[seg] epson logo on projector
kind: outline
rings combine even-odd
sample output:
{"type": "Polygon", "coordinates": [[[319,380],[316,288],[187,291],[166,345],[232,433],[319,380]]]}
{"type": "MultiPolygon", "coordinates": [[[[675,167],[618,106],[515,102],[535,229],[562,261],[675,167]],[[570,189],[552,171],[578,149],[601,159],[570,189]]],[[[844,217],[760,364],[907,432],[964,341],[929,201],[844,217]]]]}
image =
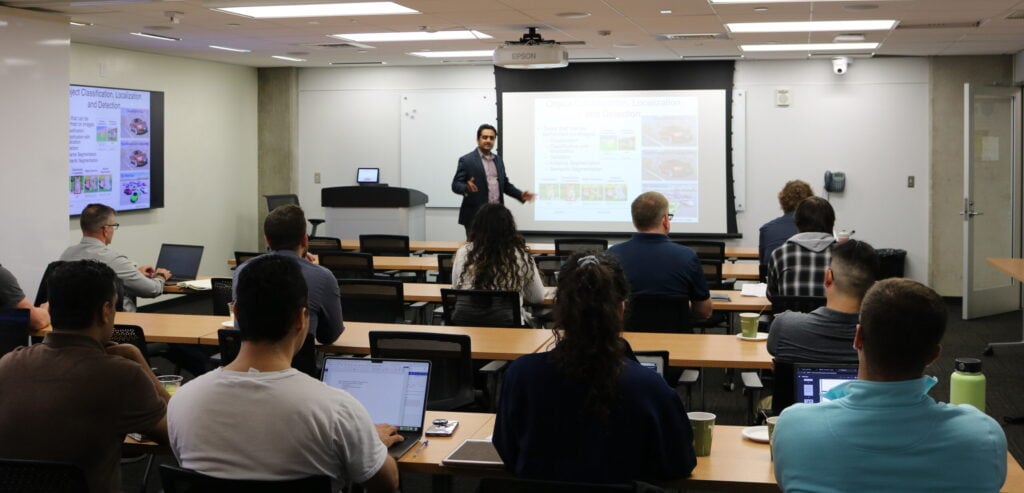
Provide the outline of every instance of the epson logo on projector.
{"type": "Polygon", "coordinates": [[[517,60],[534,60],[538,57],[536,53],[522,52],[512,53],[512,59],[517,60]]]}

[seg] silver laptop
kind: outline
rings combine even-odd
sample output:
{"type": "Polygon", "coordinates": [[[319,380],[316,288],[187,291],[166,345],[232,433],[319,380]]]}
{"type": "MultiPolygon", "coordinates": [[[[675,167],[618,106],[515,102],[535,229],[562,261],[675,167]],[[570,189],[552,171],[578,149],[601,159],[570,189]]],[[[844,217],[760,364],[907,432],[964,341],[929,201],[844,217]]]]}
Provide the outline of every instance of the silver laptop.
{"type": "Polygon", "coordinates": [[[396,426],[404,441],[393,444],[387,452],[397,459],[421,440],[424,430],[425,409],[428,393],[430,362],[425,361],[372,358],[326,357],[322,372],[322,381],[328,386],[344,390],[354,396],[367,410],[373,423],[386,423],[396,426]]]}
{"type": "Polygon", "coordinates": [[[169,284],[178,282],[195,280],[197,276],[201,260],[204,247],[200,245],[162,244],[156,264],[156,268],[163,268],[169,270],[173,276],[166,281],[169,284]]]}
{"type": "Polygon", "coordinates": [[[834,387],[846,381],[856,379],[858,374],[858,365],[854,364],[794,364],[794,403],[816,403],[829,400],[822,396],[834,387]]]}

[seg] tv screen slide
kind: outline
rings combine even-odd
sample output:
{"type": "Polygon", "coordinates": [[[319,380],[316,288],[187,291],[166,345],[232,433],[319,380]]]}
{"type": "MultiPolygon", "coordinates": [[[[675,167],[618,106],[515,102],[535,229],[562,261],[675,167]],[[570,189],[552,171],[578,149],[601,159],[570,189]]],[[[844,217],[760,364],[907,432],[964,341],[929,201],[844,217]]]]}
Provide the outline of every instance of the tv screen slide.
{"type": "Polygon", "coordinates": [[[673,233],[727,233],[726,158],[726,90],[670,90],[662,91],[503,92],[503,121],[501,150],[511,181],[520,188],[536,192],[536,201],[523,205],[510,205],[521,231],[607,232],[632,232],[630,202],[642,192],[659,191],[669,199],[673,233]]]}
{"type": "Polygon", "coordinates": [[[69,126],[69,213],[77,216],[88,203],[103,203],[119,211],[163,207],[163,92],[70,85],[69,126]]]}

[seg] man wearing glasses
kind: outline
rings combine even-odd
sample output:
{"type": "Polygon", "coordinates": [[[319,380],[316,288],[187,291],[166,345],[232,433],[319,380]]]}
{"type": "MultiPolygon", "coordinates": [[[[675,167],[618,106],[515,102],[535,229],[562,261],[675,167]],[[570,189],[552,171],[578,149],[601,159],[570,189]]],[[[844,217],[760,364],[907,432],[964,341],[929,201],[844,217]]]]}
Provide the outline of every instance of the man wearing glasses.
{"type": "Polygon", "coordinates": [[[116,211],[109,206],[94,203],[86,206],[81,213],[80,222],[83,237],[80,242],[67,248],[60,257],[61,261],[94,260],[104,263],[112,269],[123,284],[125,291],[122,311],[136,312],[135,297],[153,298],[163,294],[164,283],[172,276],[170,270],[148,266],[139,266],[123,255],[109,247],[119,225],[116,221],[116,211]]]}
{"type": "Polygon", "coordinates": [[[632,294],[679,294],[688,296],[691,302],[691,311],[695,319],[705,319],[711,316],[712,308],[710,293],[699,258],[692,249],[672,242],[668,235],[673,214],[669,213],[668,199],[658,192],[650,191],[639,195],[631,205],[632,222],[637,230],[628,241],[612,246],[608,251],[618,258],[629,281],[632,294]]]}

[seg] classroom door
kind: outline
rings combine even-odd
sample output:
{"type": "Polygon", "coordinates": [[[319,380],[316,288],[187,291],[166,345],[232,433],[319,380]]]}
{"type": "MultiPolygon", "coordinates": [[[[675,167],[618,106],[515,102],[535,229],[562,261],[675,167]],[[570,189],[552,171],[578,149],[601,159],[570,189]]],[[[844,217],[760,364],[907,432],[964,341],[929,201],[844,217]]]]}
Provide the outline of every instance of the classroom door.
{"type": "Polygon", "coordinates": [[[1018,282],[987,263],[986,258],[1020,257],[1021,219],[1021,92],[1019,88],[964,85],[964,193],[962,211],[964,230],[963,318],[968,319],[1012,311],[1020,308],[1020,286],[1018,282]]]}

